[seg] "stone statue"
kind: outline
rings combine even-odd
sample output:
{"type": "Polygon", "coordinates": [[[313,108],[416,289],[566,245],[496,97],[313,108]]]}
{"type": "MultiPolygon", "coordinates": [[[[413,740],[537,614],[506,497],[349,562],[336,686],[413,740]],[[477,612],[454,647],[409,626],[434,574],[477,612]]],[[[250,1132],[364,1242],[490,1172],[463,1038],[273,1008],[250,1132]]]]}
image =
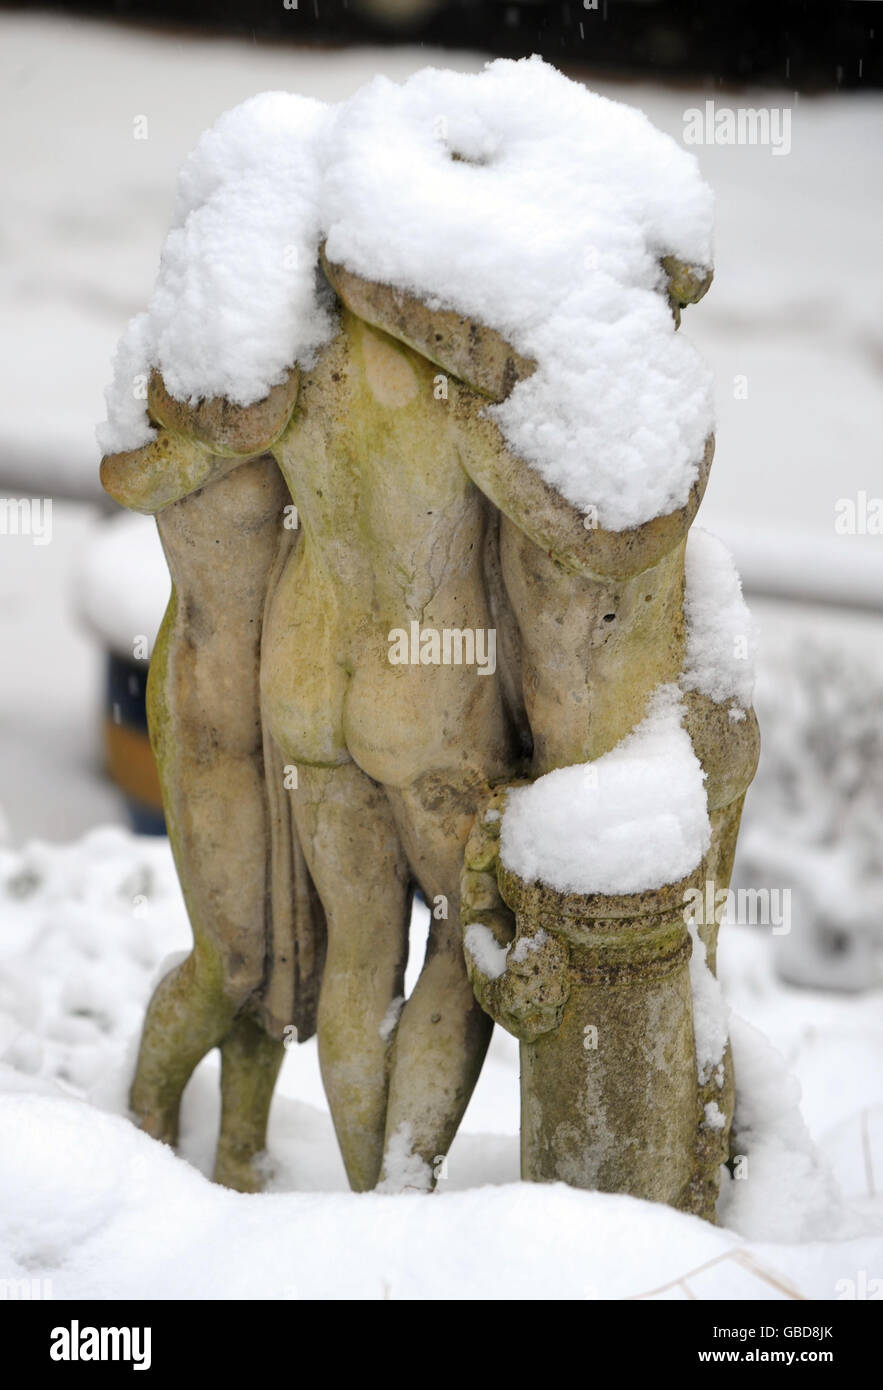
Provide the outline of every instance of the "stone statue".
{"type": "MultiPolygon", "coordinates": [[[[688,539],[713,459],[706,381],[668,319],[703,296],[712,272],[681,257],[710,255],[710,195],[687,157],[645,122],[533,61],[491,64],[480,76],[420,73],[401,89],[376,82],[334,111],[279,92],[251,100],[208,132],[183,172],[155,312],[134,322],[118,374],[120,427],[102,464],[102,483],[119,503],[156,516],[174,587],[149,673],[148,710],[170,835],[195,938],[191,955],[159,984],[148,1009],[131,1096],[132,1113],[147,1132],[174,1145],[183,1087],[202,1055],[221,1048],[223,1101],[215,1180],[248,1192],[261,1187],[268,1109],[285,1042],[317,1035],[322,1076],[347,1175],[354,1190],[430,1191],[472,1094],[496,1020],[521,1040],[523,1176],[657,1199],[712,1218],[734,1102],[726,1030],[709,1045],[693,998],[713,990],[717,924],[687,908],[702,885],[728,886],[743,797],[759,753],[751,702],[695,678],[688,539]],[[679,873],[663,855],[636,892],[563,887],[508,853],[520,808],[561,771],[601,772],[652,720],[665,717],[689,770],[695,834],[679,873]],[[427,951],[415,990],[403,999],[412,895],[418,887],[431,909],[427,951]],[[474,232],[473,197],[483,239],[462,283],[433,273],[474,232]],[[405,140],[420,178],[416,200],[380,147],[405,140]],[[131,410],[133,362],[149,367],[148,418],[131,410]],[[574,503],[600,480],[611,530],[574,503]],[[517,305],[504,335],[489,322],[511,285],[517,305]],[[586,373],[593,377],[595,415],[584,407],[586,373]]],[[[661,823],[669,816],[667,781],[658,796],[661,823]]],[[[635,843],[630,862],[651,863],[635,843]]]]}
{"type": "MultiPolygon", "coordinates": [[[[638,722],[656,685],[677,680],[683,658],[682,588],[685,538],[707,480],[711,443],[687,507],[626,533],[587,529],[582,516],[509,451],[482,409],[532,369],[491,330],[323,263],[340,302],[340,332],[314,365],[249,409],[212,399],[192,408],[172,399],[154,373],[149,400],[157,442],[103,461],[103,485],[124,505],[156,513],[175,587],[150,670],[149,715],[175,854],[194,931],[194,952],[160,984],[148,1012],[131,1102],[147,1132],[174,1144],[181,1090],[208,1048],[221,1046],[223,1107],[216,1180],[252,1190],[285,1028],[309,1037],[316,1008],[323,1079],[351,1186],[431,1188],[434,1161],[448,1150],[477,1078],[494,1018],[522,1039],[524,1176],[636,1193],[711,1214],[727,1132],[704,1129],[693,1047],[682,883],[631,900],[572,900],[502,870],[496,850],[507,784],[603,755],[638,722]],[[493,632],[496,665],[391,662],[390,636],[417,626],[417,640],[493,632]],[[618,1065],[607,1067],[588,1123],[562,1125],[585,1071],[584,1026],[604,1021],[618,1065]],[[464,925],[488,923],[501,943],[543,940],[489,981],[461,945],[464,925]],[[425,966],[410,1000],[401,1005],[413,884],[435,905],[425,966]],[[653,1019],[664,1019],[674,1051],[634,1103],[634,1049],[653,1019]],[[613,1135],[599,1159],[598,1125],[613,1135]],[[299,528],[285,526],[293,498],[299,528]]],[[[699,877],[728,883],[742,798],[757,759],[756,722],[730,722],[723,707],[695,694],[689,698],[689,728],[707,777],[715,845],[699,877]]],[[[677,264],[667,266],[674,308],[698,298],[708,285],[677,264]]],[[[732,1079],[728,1076],[723,1112],[732,1115],[732,1079]]],[[[705,933],[713,962],[715,926],[705,933]]]]}

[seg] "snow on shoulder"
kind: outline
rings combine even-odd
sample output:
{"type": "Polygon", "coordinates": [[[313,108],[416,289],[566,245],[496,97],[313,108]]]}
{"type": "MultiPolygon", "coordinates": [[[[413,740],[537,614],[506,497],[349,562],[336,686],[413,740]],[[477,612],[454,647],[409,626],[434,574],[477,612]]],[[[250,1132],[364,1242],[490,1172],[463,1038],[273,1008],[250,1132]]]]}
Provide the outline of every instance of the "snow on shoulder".
{"type": "Polygon", "coordinates": [[[414,293],[432,308],[451,308],[496,330],[537,367],[500,406],[490,407],[509,446],[570,501],[610,530],[628,529],[685,504],[712,426],[710,376],[668,311],[662,256],[705,267],[711,263],[712,198],[694,158],[633,108],[602,98],[535,58],[491,62],[477,75],[425,68],[399,86],[379,76],[346,101],[330,107],[280,92],[257,97],[224,116],[203,136],[181,173],[175,223],[168,235],[153,300],[121,345],[100,443],[106,451],[138,447],[152,436],[142,400],[133,400],[133,377],[156,365],[179,400],[221,394],[244,406],[262,398],[293,363],[307,364],[333,331],[327,291],[316,272],[322,239],[331,260],[364,277],[414,293]]]}
{"type": "Polygon", "coordinates": [[[731,705],[731,715],[737,717],[752,704],[756,637],[754,621],[743,597],[741,582],[729,549],[715,535],[695,525],[689,533],[686,551],[686,575],[684,609],[686,624],[686,660],[680,683],[684,691],[696,690],[718,703],[731,705]]]}
{"type": "Polygon", "coordinates": [[[294,363],[307,367],[334,330],[333,315],[317,284],[318,247],[321,239],[319,135],[328,109],[320,102],[287,93],[271,92],[254,97],[221,116],[202,136],[180,170],[173,222],[164,242],[158,276],[148,310],[131,321],[116,353],[113,382],[106,392],[107,422],[99,428],[98,442],[104,453],[135,449],[155,437],[146,410],[144,386],[151,367],[159,370],[170,393],[180,401],[222,396],[243,407],[262,399],[294,363]]]}
{"type": "Polygon", "coordinates": [[[695,869],[711,844],[703,772],[682,723],[683,704],[676,686],[659,686],[644,720],[610,752],[591,763],[563,768],[544,775],[530,786],[511,790],[501,830],[501,859],[505,866],[529,882],[539,880],[562,892],[585,894],[627,894],[649,890],[680,880],[695,869]]]}
{"type": "Polygon", "coordinates": [[[610,530],[625,529],[685,504],[712,424],[709,376],[692,347],[676,330],[664,294],[660,258],[668,253],[706,267],[711,261],[712,198],[694,159],[631,107],[602,98],[535,58],[492,62],[477,76],[426,68],[399,87],[379,76],[338,112],[325,194],[329,257],[361,275],[405,289],[440,307],[450,307],[495,329],[538,367],[493,413],[510,447],[568,499],[610,530]]]}

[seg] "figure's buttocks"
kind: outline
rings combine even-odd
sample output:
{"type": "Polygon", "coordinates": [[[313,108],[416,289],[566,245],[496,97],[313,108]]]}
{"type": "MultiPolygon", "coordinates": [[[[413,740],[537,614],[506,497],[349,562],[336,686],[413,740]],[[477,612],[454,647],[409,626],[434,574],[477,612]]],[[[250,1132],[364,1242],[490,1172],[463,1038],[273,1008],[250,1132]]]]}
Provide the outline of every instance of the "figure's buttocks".
{"type": "Polygon", "coordinates": [[[292,759],[328,764],[352,756],[377,781],[405,781],[444,758],[451,739],[475,722],[475,709],[494,719],[499,697],[494,673],[479,674],[478,660],[431,664],[390,661],[390,633],[419,622],[421,629],[479,632],[479,654],[489,666],[488,612],[481,572],[487,504],[459,464],[456,421],[448,408],[445,376],[423,357],[343,311],[342,331],[303,380],[297,412],[276,452],[299,512],[303,536],[270,605],[265,636],[263,681],[266,713],[276,738],[292,759]]]}

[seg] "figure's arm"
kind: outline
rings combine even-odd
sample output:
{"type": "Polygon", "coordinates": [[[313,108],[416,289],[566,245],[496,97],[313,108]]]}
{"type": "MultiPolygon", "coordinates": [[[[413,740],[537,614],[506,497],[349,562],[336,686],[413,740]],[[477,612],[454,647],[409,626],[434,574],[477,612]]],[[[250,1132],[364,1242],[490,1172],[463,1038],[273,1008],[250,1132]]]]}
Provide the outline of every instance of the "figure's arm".
{"type": "MultiPolygon", "coordinates": [[[[697,476],[685,504],[677,510],[621,532],[606,531],[596,525],[540,477],[539,473],[508,449],[496,424],[486,417],[486,395],[496,402],[504,399],[515,383],[531,373],[534,365],[513,354],[504,391],[493,392],[475,372],[462,377],[466,386],[457,389],[457,404],[463,419],[462,464],[476,484],[504,515],[565,570],[590,577],[623,580],[654,567],[686,535],[702,500],[714,452],[714,436],[707,438],[702,457],[697,463],[697,476]]],[[[664,291],[677,326],[684,306],[698,302],[708,290],[714,273],[709,268],[690,265],[668,255],[660,263],[665,275],[664,291]]],[[[483,330],[473,338],[478,355],[500,358],[496,335],[483,330]]]]}
{"type": "Polygon", "coordinates": [[[151,420],[158,428],[156,439],[136,450],[107,455],[101,462],[101,481],[104,488],[120,504],[132,510],[153,514],[220,478],[246,460],[260,456],[274,444],[288,424],[297,402],[299,371],[293,367],[282,384],[272,389],[265,398],[247,407],[238,406],[222,397],[202,399],[194,407],[170,396],[158,371],[152,372],[148,393],[148,409],[151,420]]]}
{"type": "Polygon", "coordinates": [[[464,865],[461,877],[461,917],[464,934],[464,957],[468,976],[479,1004],[493,1019],[522,1041],[529,1042],[559,1027],[571,986],[567,974],[568,949],[562,941],[543,931],[518,935],[515,915],[503,897],[497,882],[500,832],[509,787],[490,788],[485,802],[480,805],[464,850],[464,865]]]}
{"type": "Polygon", "coordinates": [[[568,572],[604,579],[623,579],[641,573],[655,565],[686,535],[701,502],[713,456],[714,440],[710,435],[687,501],[681,508],[624,531],[608,531],[598,527],[551,486],[531,466],[508,449],[495,422],[485,416],[487,402],[470,389],[451,383],[448,391],[460,418],[460,454],[462,466],[486,497],[542,551],[568,572]]]}
{"type": "Polygon", "coordinates": [[[102,459],[100,473],[102,486],[120,505],[132,510],[148,514],[157,513],[201,488],[238,464],[241,460],[219,459],[195,441],[161,428],[154,440],[138,449],[107,455],[102,459]]]}

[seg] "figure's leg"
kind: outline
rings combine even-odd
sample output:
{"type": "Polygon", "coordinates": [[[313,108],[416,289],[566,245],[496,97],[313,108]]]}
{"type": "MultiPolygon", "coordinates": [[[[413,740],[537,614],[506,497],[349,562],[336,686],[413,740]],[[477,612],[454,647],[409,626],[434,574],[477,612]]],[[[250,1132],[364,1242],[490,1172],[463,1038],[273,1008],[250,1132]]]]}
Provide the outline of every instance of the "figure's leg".
{"type": "Polygon", "coordinates": [[[187,819],[184,829],[179,824],[172,830],[194,938],[193,952],[160,982],[148,1006],[130,1101],[133,1112],[146,1132],[171,1144],[176,1143],[181,1095],[193,1070],[206,1053],[221,1042],[240,1008],[261,983],[264,967],[266,871],[266,834],[263,781],[259,761],[250,756],[219,758],[216,764],[201,768],[181,749],[182,776],[173,802],[166,798],[167,813],[175,806],[187,819]],[[185,797],[193,799],[193,816],[180,803],[185,797]]]}
{"type": "Polygon", "coordinates": [[[206,938],[199,936],[186,960],[163,978],[152,996],[144,1021],[135,1075],[130,1091],[129,1104],[140,1128],[155,1138],[173,1146],[177,1144],[181,1097],[192,1072],[208,1051],[219,1044],[231,1025],[236,1013],[236,1006],[225,994],[223,984],[223,960],[206,938]]]}
{"type": "Polygon", "coordinates": [[[368,1190],[376,1184],[382,1156],[390,1053],[395,1032],[395,1001],[402,997],[411,893],[409,870],[385,793],[352,762],[331,768],[299,768],[298,790],[293,797],[297,826],[306,859],[327,916],[328,945],[318,1010],[318,1042],[322,1076],[349,1181],[354,1190],[368,1190]]]}
{"type": "Polygon", "coordinates": [[[395,1041],[386,1126],[383,1180],[389,1190],[410,1188],[430,1190],[433,1185],[436,1160],[446,1155],[475,1086],[494,1026],[477,1002],[466,973],[460,917],[460,881],[465,843],[477,808],[488,786],[470,774],[429,774],[405,790],[387,790],[414,874],[426,894],[432,914],[426,957],[417,985],[403,1009],[395,1041]]]}
{"type": "Polygon", "coordinates": [[[284,1054],[283,1043],[271,1037],[246,1010],[237,1016],[221,1047],[222,1068],[221,1073],[222,1113],[220,1135],[213,1178],[216,1182],[241,1192],[260,1191],[262,1184],[261,1175],[256,1161],[265,1150],[268,1119],[275,1084],[284,1054]]]}
{"type": "Polygon", "coordinates": [[[148,1006],[130,1099],[131,1107],[142,1127],[154,1137],[175,1145],[181,1096],[190,1075],[202,1057],[222,1040],[239,1009],[262,981],[264,952],[267,838],[261,760],[250,750],[237,757],[230,749],[202,762],[195,734],[190,742],[176,740],[177,762],[173,777],[165,779],[164,800],[194,938],[192,954],[161,981],[148,1006]]]}
{"type": "Polygon", "coordinates": [[[151,663],[147,697],[151,737],[159,768],[168,827],[194,937],[193,953],[161,981],[148,1007],[129,1103],[142,1128],[165,1142],[176,1143],[181,1095],[191,1072],[207,1051],[219,1044],[246,1000],[260,986],[264,973],[268,847],[258,676],[261,621],[268,577],[283,534],[280,517],[287,493],[274,461],[265,459],[242,465],[217,484],[168,508],[158,520],[175,586],[151,663]]]}

